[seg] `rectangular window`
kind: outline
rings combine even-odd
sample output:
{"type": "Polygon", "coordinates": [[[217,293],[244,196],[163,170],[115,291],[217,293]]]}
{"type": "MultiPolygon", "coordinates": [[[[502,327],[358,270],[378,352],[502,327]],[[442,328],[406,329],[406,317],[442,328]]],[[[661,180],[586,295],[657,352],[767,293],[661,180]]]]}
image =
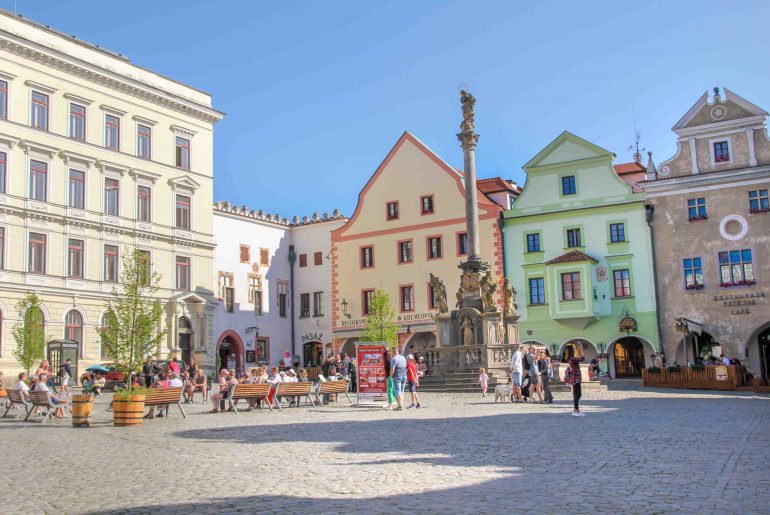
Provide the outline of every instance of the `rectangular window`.
{"type": "Polygon", "coordinates": [[[283,293],[278,293],[279,312],[279,316],[286,319],[287,313],[287,294],[283,293]]]}
{"type": "Polygon", "coordinates": [[[185,229],[189,230],[191,226],[190,222],[190,218],[191,210],[190,212],[191,201],[190,197],[182,195],[176,195],[176,228],[185,229]]]}
{"type": "Polygon", "coordinates": [[[138,186],[137,193],[137,220],[144,222],[151,222],[151,188],[147,186],[138,186]]]}
{"type": "Polygon", "coordinates": [[[717,163],[730,161],[729,147],[727,141],[721,141],[713,143],[714,151],[714,161],[717,163]]]}
{"type": "Polygon", "coordinates": [[[442,238],[439,236],[434,236],[432,237],[428,237],[427,245],[428,247],[428,259],[437,259],[442,257],[442,238]]]}
{"type": "Polygon", "coordinates": [[[83,276],[83,259],[84,243],[82,240],[72,239],[68,239],[68,246],[67,271],[67,277],[82,278],[83,276]]]}
{"type": "Polygon", "coordinates": [[[573,272],[571,273],[565,273],[561,274],[562,290],[562,300],[574,300],[582,298],[580,286],[580,272],[573,272]]]}
{"type": "Polygon", "coordinates": [[[300,318],[306,318],[310,316],[310,293],[301,293],[300,296],[300,318]]]}
{"type": "Polygon", "coordinates": [[[410,286],[400,286],[400,306],[402,312],[407,311],[414,311],[413,286],[409,285],[410,286]]]}
{"type": "Polygon", "coordinates": [[[421,215],[434,214],[434,208],[433,195],[426,196],[422,196],[420,201],[421,203],[421,215]]]}
{"type": "Polygon", "coordinates": [[[248,278],[249,284],[249,302],[255,303],[255,312],[258,314],[262,314],[262,306],[261,299],[262,293],[261,276],[254,274],[249,274],[248,278]]]}
{"type": "Polygon", "coordinates": [[[73,208],[84,209],[85,181],[85,172],[74,170],[69,170],[69,191],[68,206],[73,208]]]}
{"type": "Polygon", "coordinates": [[[527,252],[541,252],[540,237],[540,233],[532,233],[527,235],[527,252]]]}
{"type": "Polygon", "coordinates": [[[705,198],[697,198],[693,199],[687,199],[688,217],[690,221],[701,220],[707,219],[707,214],[706,203],[705,198]]]}
{"type": "Polygon", "coordinates": [[[386,216],[387,220],[394,220],[399,218],[399,203],[396,201],[386,203],[386,216]]]}
{"type": "Polygon", "coordinates": [[[180,290],[190,291],[190,258],[188,257],[176,256],[176,288],[180,290]]]}
{"type": "Polygon", "coordinates": [[[104,245],[104,282],[118,282],[118,246],[110,245],[104,245]]]}
{"type": "Polygon", "coordinates": [[[223,300],[225,297],[226,288],[233,287],[233,280],[234,278],[232,273],[223,272],[219,271],[218,274],[218,286],[219,290],[218,295],[220,300],[223,300]]]}
{"type": "Polygon", "coordinates": [[[250,261],[250,247],[247,245],[240,244],[240,253],[239,260],[240,258],[240,263],[249,263],[250,261]]]}
{"type": "Polygon", "coordinates": [[[47,239],[46,235],[37,233],[30,233],[29,236],[28,261],[28,272],[46,274],[46,247],[47,239]]]}
{"type": "Polygon", "coordinates": [[[399,249],[399,263],[408,263],[413,261],[413,245],[411,240],[407,241],[402,241],[398,243],[399,249]]]}
{"type": "Polygon", "coordinates": [[[612,243],[622,242],[626,241],[625,236],[624,223],[614,223],[610,225],[610,237],[612,243]]]}
{"type": "Polygon", "coordinates": [[[263,314],[263,293],[261,289],[255,289],[252,293],[252,302],[254,303],[254,307],[255,315],[259,316],[263,314]]]}
{"type": "Polygon", "coordinates": [[[48,164],[40,161],[32,160],[30,162],[30,189],[29,198],[33,200],[43,201],[43,202],[47,200],[47,180],[48,164]]]}
{"type": "Polygon", "coordinates": [[[175,166],[186,170],[190,170],[190,140],[176,136],[175,166]]]}
{"type": "MultiPolygon", "coordinates": [[[[768,189],[749,191],[750,212],[753,214],[766,212],[770,211],[770,205],[768,193],[768,189]]],[[[4,163],[3,168],[4,170],[4,163]]]]}
{"type": "Polygon", "coordinates": [[[468,255],[468,234],[464,232],[457,235],[457,252],[458,256],[463,255],[468,255]]]}
{"type": "Polygon", "coordinates": [[[0,152],[0,194],[6,194],[7,170],[7,154],[4,152],[0,152]]]}
{"type": "Polygon", "coordinates": [[[263,266],[268,266],[269,264],[269,250],[267,249],[260,249],[260,265],[263,266]]]}
{"type": "Polygon", "coordinates": [[[144,159],[151,159],[151,144],[152,132],[150,127],[142,125],[137,125],[137,156],[144,159]]]}
{"type": "Polygon", "coordinates": [[[31,95],[31,126],[39,129],[48,130],[49,102],[49,96],[44,94],[33,91],[31,95]]]}
{"type": "Polygon", "coordinates": [[[315,252],[314,255],[314,264],[315,266],[319,266],[323,264],[323,257],[322,252],[315,252]]]}
{"type": "Polygon", "coordinates": [[[613,271],[614,279],[615,297],[631,297],[630,278],[629,269],[624,269],[622,270],[617,270],[613,271]]]}
{"type": "Polygon", "coordinates": [[[105,147],[111,149],[116,150],[120,150],[120,118],[107,114],[105,116],[105,147]]]}
{"type": "Polygon", "coordinates": [[[104,213],[108,215],[115,216],[119,216],[119,180],[107,178],[105,181],[105,200],[104,213]]]}
{"type": "Polygon", "coordinates": [[[8,87],[8,82],[0,80],[0,118],[7,119],[7,109],[8,87]]]}
{"type": "Polygon", "coordinates": [[[752,252],[750,249],[719,252],[718,256],[720,269],[720,286],[750,285],[755,283],[755,278],[753,273],[752,252]]]}
{"type": "Polygon", "coordinates": [[[149,286],[151,282],[152,278],[152,271],[151,252],[146,250],[138,250],[140,263],[139,278],[140,284],[145,286],[149,286]]]}
{"type": "Polygon", "coordinates": [[[544,278],[529,278],[529,284],[530,304],[535,305],[540,305],[545,304],[544,278]]]}
{"type": "Polygon", "coordinates": [[[69,137],[81,141],[85,141],[86,135],[85,133],[86,129],[86,107],[77,104],[70,103],[69,116],[69,137]]]}
{"type": "Polygon", "coordinates": [[[2,270],[6,267],[4,265],[5,247],[5,228],[0,226],[0,270],[2,270]]]}
{"type": "Polygon", "coordinates": [[[362,291],[362,315],[366,316],[370,314],[371,302],[375,292],[376,291],[372,289],[362,291]]]}
{"type": "Polygon", "coordinates": [[[684,260],[684,276],[686,289],[702,289],[704,285],[702,262],[701,258],[688,258],[684,260]]]}
{"type": "Polygon", "coordinates": [[[563,176],[562,179],[562,195],[571,195],[576,194],[576,180],[575,176],[563,176]]]}
{"type": "Polygon", "coordinates": [[[360,252],[360,268],[370,268],[374,267],[374,263],[373,248],[372,246],[368,246],[364,247],[361,247],[360,252]]]}
{"type": "Polygon", "coordinates": [[[567,229],[567,247],[569,248],[580,247],[582,242],[581,243],[581,238],[580,229],[567,229]]]}
{"type": "Polygon", "coordinates": [[[313,316],[318,317],[323,316],[323,292],[313,292],[313,316]]]}
{"type": "Polygon", "coordinates": [[[225,287],[224,290],[224,305],[226,313],[234,313],[234,287],[225,287]]]}
{"type": "Polygon", "coordinates": [[[307,267],[307,254],[300,254],[299,257],[299,267],[307,267]]]}
{"type": "Polygon", "coordinates": [[[429,309],[437,309],[437,306],[435,292],[430,283],[427,284],[428,292],[428,305],[429,309]]]}

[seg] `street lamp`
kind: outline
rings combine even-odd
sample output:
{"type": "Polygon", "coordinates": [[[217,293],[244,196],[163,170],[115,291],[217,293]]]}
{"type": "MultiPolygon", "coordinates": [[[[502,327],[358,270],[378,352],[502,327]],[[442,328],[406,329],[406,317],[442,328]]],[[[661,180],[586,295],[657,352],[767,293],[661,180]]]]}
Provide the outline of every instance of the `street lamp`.
{"type": "Polygon", "coordinates": [[[341,303],[341,305],[342,311],[345,317],[349,319],[351,318],[351,314],[348,313],[348,303],[344,297],[341,303]]]}
{"type": "Polygon", "coordinates": [[[554,344],[551,344],[552,353],[552,357],[556,357],[557,346],[554,342],[554,344]]]}

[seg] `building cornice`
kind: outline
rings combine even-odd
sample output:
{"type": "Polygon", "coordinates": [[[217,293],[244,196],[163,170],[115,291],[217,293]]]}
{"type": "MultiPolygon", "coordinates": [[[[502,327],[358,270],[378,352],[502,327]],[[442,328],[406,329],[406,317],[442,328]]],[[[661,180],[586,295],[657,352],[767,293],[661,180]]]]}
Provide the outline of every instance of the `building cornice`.
{"type": "Polygon", "coordinates": [[[689,187],[698,184],[720,182],[733,182],[752,179],[758,177],[770,177],[770,165],[763,165],[763,166],[738,169],[725,170],[680,176],[660,178],[653,180],[638,181],[637,185],[647,193],[678,189],[682,187],[689,187]]]}
{"type": "Polygon", "coordinates": [[[6,32],[0,32],[0,48],[13,54],[101,85],[120,92],[211,124],[215,123],[224,117],[224,113],[210,107],[162,90],[97,66],[6,32]]]}
{"type": "Polygon", "coordinates": [[[225,201],[215,202],[213,206],[214,215],[220,215],[252,222],[272,225],[280,227],[294,227],[305,226],[328,222],[334,222],[345,221],[349,220],[336,209],[335,209],[330,216],[327,212],[320,215],[316,212],[311,217],[305,216],[301,218],[295,216],[290,219],[279,214],[272,215],[264,212],[263,210],[255,210],[251,209],[247,206],[237,206],[225,201]]]}

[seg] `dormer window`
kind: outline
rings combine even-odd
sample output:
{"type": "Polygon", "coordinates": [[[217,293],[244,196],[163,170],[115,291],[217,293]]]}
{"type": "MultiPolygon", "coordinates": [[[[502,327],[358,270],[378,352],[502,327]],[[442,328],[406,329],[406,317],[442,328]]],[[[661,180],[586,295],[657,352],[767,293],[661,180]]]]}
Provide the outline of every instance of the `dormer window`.
{"type": "Polygon", "coordinates": [[[713,143],[714,158],[714,162],[717,163],[730,162],[730,157],[729,146],[727,141],[719,141],[713,143]]]}

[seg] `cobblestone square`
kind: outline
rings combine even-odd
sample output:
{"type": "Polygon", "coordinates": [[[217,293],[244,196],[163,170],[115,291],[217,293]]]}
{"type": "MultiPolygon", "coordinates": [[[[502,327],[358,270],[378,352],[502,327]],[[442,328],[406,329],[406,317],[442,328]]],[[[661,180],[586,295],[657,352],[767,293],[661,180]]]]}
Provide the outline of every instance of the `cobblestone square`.
{"type": "Polygon", "coordinates": [[[565,393],[552,405],[494,404],[493,397],[467,394],[425,394],[424,409],[398,412],[350,407],[345,401],[325,408],[216,414],[205,414],[210,405],[184,405],[190,417],[185,420],[172,406],[171,417],[146,421],[142,428],[113,428],[106,395],[98,400],[92,428],[72,428],[69,420],[41,424],[7,418],[0,421],[0,469],[3,477],[1,513],[251,513],[260,512],[321,513],[420,513],[603,512],[766,513],[770,500],[770,397],[750,394],[722,394],[643,390],[586,393],[583,404],[586,418],[572,418],[565,393]]]}

